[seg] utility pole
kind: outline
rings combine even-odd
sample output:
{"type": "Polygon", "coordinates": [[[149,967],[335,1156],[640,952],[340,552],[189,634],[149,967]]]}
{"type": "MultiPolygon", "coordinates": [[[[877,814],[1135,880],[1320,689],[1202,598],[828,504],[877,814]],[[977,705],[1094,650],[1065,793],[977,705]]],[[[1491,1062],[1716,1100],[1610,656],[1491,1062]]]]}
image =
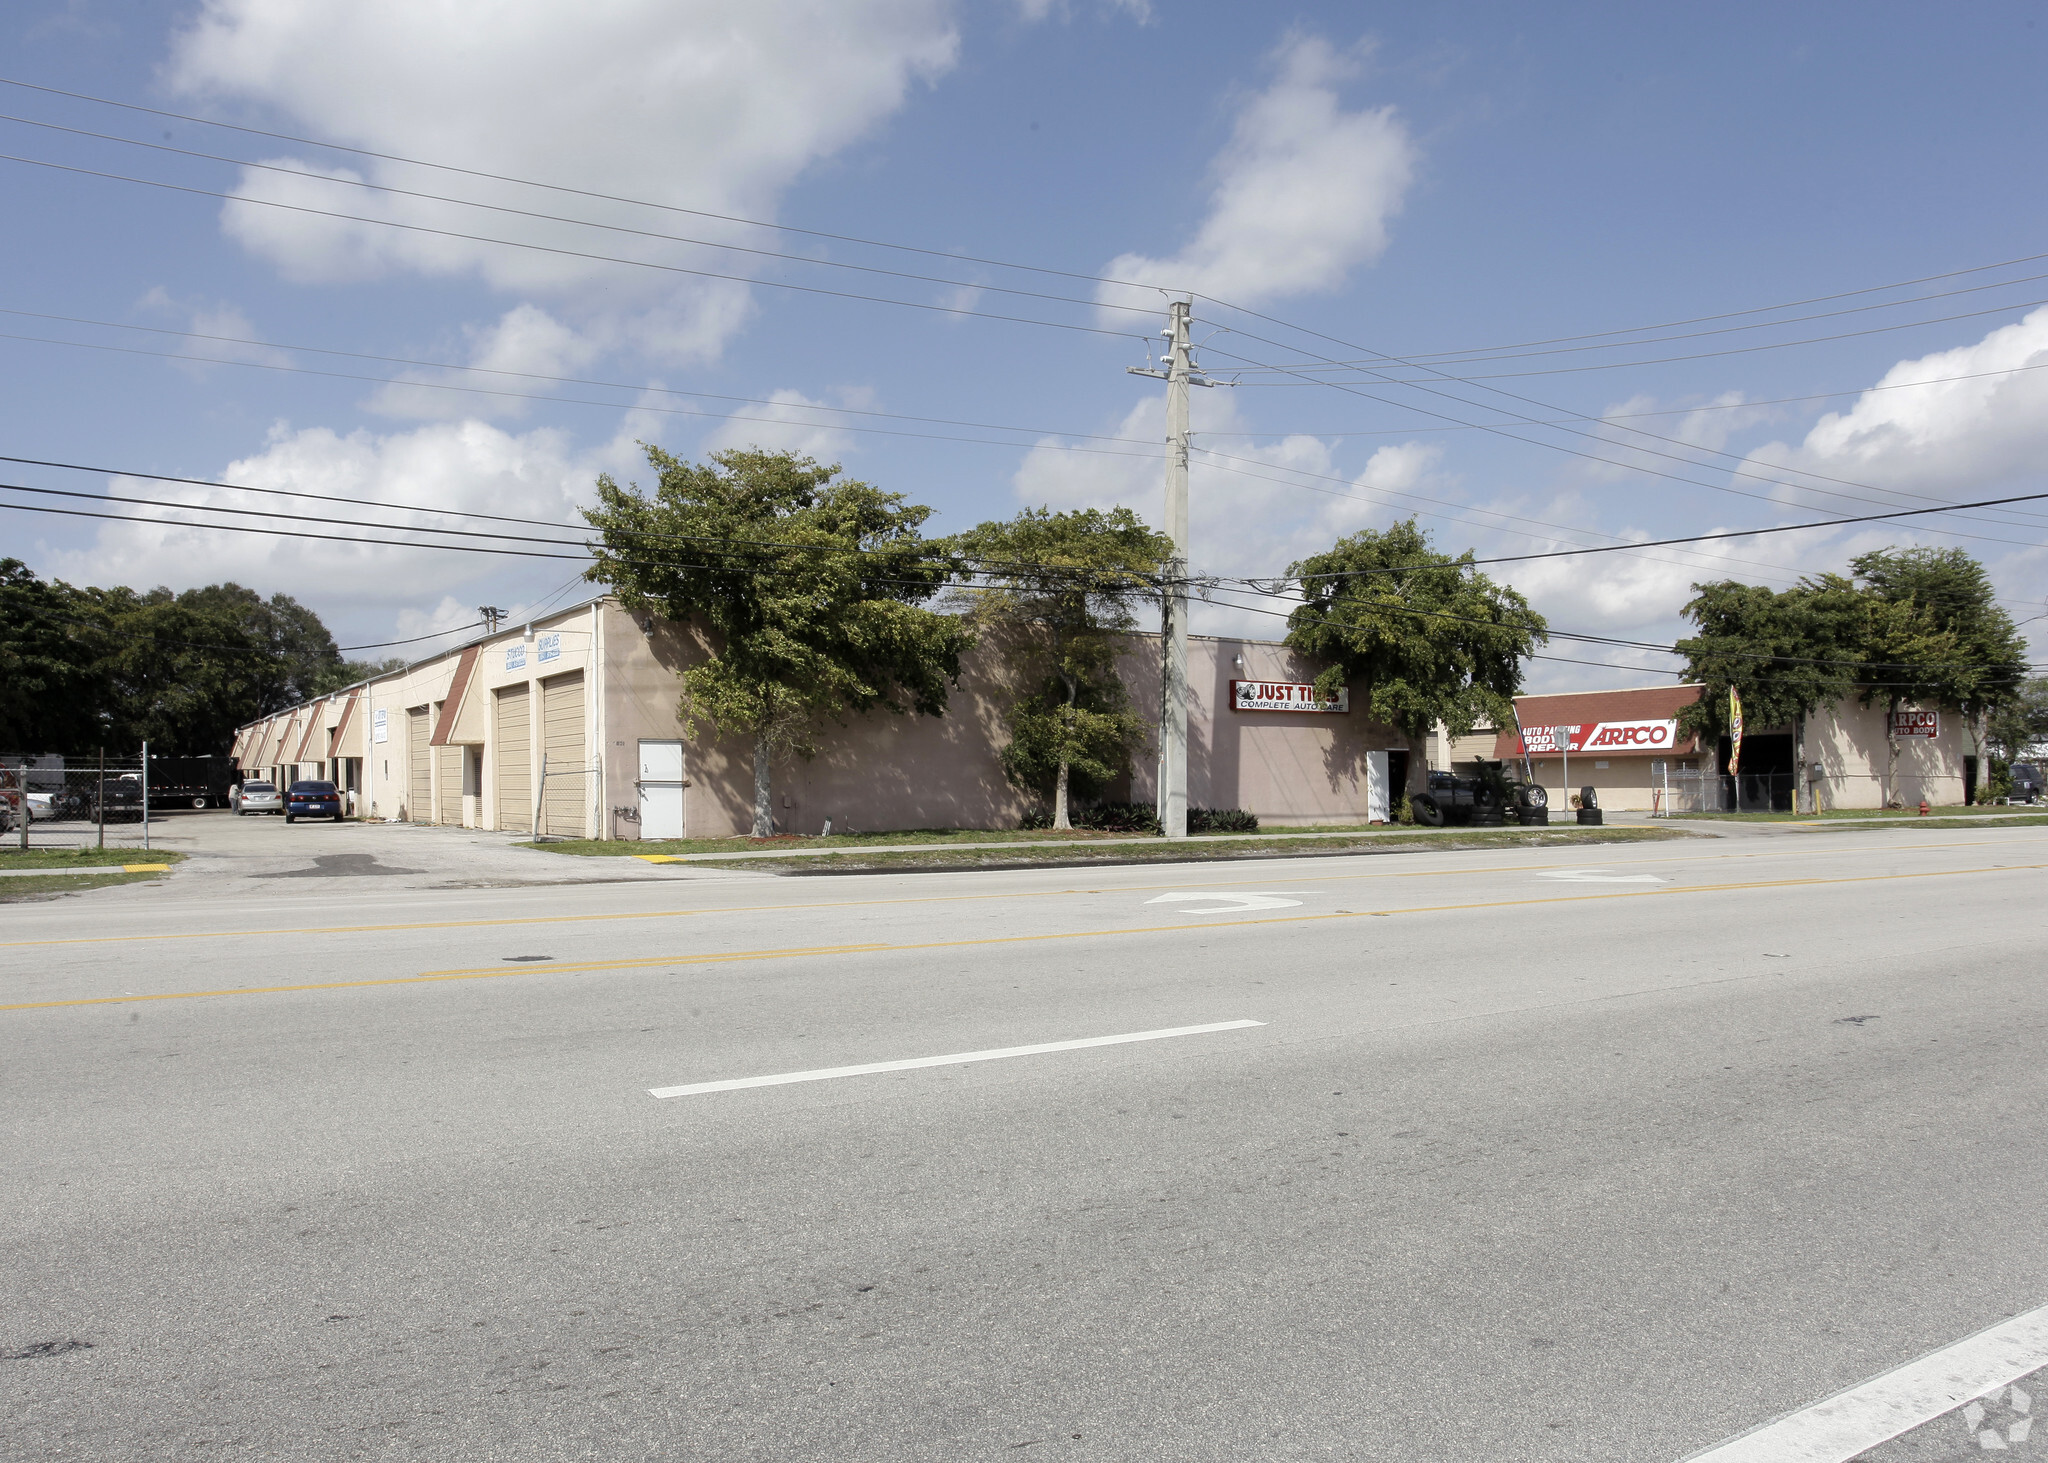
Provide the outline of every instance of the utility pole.
{"type": "Polygon", "coordinates": [[[1187,645],[1189,546],[1189,387],[1218,384],[1204,378],[1192,359],[1190,340],[1191,300],[1171,301],[1162,369],[1131,367],[1128,372],[1167,381],[1167,445],[1163,529],[1174,546],[1162,599],[1162,675],[1157,812],[1165,837],[1176,839],[1187,837],[1188,708],[1187,645]]]}

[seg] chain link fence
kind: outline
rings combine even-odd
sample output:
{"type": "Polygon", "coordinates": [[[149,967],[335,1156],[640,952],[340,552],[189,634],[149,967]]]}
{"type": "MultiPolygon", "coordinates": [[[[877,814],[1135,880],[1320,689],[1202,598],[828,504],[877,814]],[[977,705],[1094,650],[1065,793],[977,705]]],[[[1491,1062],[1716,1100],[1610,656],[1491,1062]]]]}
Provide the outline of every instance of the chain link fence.
{"type": "Polygon", "coordinates": [[[0,850],[148,846],[149,814],[144,795],[145,764],[138,753],[81,764],[80,760],[49,756],[0,755],[0,850]]]}

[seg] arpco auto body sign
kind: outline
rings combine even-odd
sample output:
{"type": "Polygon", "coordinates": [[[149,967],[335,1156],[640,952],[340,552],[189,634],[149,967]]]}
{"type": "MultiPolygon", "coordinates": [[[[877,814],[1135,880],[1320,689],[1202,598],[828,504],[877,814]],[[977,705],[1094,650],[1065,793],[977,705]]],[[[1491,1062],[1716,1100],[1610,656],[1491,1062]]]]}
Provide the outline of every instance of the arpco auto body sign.
{"type": "Polygon", "coordinates": [[[1670,751],[1679,740],[1676,719],[1605,722],[1590,727],[1578,726],[1528,727],[1524,729],[1525,750],[1530,753],[1614,753],[1670,751]]]}
{"type": "Polygon", "coordinates": [[[1318,699],[1312,684],[1233,680],[1231,684],[1232,705],[1235,710],[1310,713],[1348,713],[1348,688],[1340,688],[1334,700],[1318,699]]]}
{"type": "Polygon", "coordinates": [[[1914,737],[1936,739],[1939,735],[1939,712],[1928,710],[1895,711],[1889,714],[1890,735],[1895,738],[1914,737]]]}

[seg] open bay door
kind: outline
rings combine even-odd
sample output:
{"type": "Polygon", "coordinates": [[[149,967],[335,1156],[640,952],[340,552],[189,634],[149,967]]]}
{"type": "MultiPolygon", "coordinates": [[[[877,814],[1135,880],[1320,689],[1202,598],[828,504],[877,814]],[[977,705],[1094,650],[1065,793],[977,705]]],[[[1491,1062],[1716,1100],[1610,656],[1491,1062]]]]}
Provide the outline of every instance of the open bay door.
{"type": "Polygon", "coordinates": [[[689,784],[684,775],[684,743],[679,740],[643,740],[639,742],[639,781],[640,836],[644,839],[683,838],[685,829],[685,790],[689,784]]]}

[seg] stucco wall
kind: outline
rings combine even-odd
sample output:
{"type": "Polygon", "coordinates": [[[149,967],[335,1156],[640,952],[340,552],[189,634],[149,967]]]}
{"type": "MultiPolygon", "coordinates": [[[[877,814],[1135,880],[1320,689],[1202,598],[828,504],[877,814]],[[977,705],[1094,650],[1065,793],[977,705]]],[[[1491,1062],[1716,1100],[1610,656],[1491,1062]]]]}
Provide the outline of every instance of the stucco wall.
{"type": "Polygon", "coordinates": [[[1895,798],[1911,807],[1924,799],[1931,805],[1956,805],[1963,801],[1963,757],[1968,754],[1968,738],[1962,716],[1946,710],[1940,713],[1938,738],[1899,738],[1895,768],[1888,773],[1887,709],[1882,703],[1866,708],[1851,700],[1807,718],[1805,760],[1822,764],[1822,775],[1817,785],[1822,808],[1879,809],[1895,798]]]}

